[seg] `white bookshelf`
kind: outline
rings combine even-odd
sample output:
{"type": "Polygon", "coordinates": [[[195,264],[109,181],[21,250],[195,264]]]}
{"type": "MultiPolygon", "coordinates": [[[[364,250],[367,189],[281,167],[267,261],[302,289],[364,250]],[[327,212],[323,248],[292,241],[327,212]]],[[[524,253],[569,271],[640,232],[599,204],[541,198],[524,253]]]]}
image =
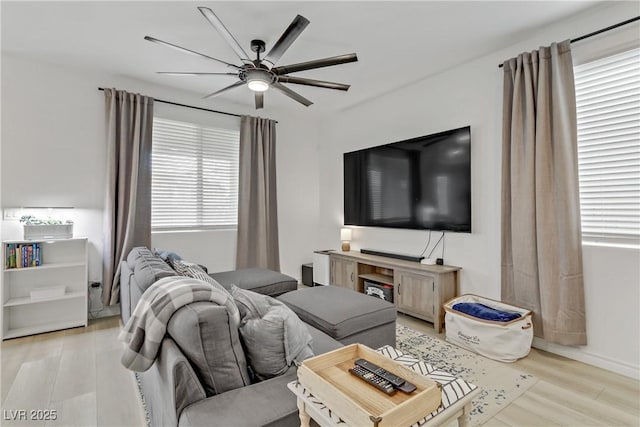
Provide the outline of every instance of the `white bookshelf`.
{"type": "Polygon", "coordinates": [[[23,240],[3,241],[3,281],[0,290],[0,299],[2,303],[2,340],[68,328],[87,325],[88,299],[87,291],[88,277],[88,238],[69,238],[71,239],[23,240]],[[7,261],[10,245],[30,245],[36,243],[40,245],[42,265],[20,268],[8,268],[7,261]],[[31,291],[46,288],[65,286],[63,294],[41,298],[31,298],[31,291]]]}

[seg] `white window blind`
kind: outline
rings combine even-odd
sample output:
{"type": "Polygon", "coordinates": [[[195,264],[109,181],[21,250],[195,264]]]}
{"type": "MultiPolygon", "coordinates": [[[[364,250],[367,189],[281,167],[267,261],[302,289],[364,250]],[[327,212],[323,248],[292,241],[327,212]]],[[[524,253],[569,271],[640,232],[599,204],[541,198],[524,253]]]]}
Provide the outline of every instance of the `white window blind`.
{"type": "Polygon", "coordinates": [[[231,228],[237,227],[238,170],[239,156],[239,131],[204,127],[197,124],[154,118],[153,129],[152,164],[152,229],[157,230],[231,228]]]}
{"type": "Polygon", "coordinates": [[[576,88],[580,196],[583,237],[602,241],[640,240],[640,48],[628,51],[575,67],[574,71],[576,88]]]}

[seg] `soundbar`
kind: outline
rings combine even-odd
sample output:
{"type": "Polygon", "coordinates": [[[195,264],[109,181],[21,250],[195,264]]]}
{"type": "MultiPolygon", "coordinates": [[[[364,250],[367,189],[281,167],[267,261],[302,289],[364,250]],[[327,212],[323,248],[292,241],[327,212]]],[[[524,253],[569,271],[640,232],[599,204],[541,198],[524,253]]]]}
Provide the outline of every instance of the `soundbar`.
{"type": "Polygon", "coordinates": [[[392,258],[416,262],[420,262],[425,257],[420,256],[416,256],[400,254],[390,253],[378,251],[367,249],[361,249],[360,252],[366,254],[392,258]]]}

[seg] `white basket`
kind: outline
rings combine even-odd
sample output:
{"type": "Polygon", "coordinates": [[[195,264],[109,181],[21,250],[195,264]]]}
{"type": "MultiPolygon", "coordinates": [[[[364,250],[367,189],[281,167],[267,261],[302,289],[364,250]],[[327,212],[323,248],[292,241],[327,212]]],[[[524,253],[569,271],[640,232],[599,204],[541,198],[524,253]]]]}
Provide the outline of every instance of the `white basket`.
{"type": "Polygon", "coordinates": [[[520,358],[525,357],[530,351],[533,335],[533,329],[530,310],[525,309],[475,295],[467,294],[448,301],[444,306],[445,312],[446,340],[461,347],[498,361],[507,362],[513,362],[520,358]],[[452,309],[453,305],[461,302],[480,303],[499,310],[519,313],[521,317],[508,322],[503,322],[480,319],[452,309]]]}
{"type": "Polygon", "coordinates": [[[64,239],[73,237],[73,224],[56,224],[30,225],[24,224],[24,240],[51,239],[64,239]]]}

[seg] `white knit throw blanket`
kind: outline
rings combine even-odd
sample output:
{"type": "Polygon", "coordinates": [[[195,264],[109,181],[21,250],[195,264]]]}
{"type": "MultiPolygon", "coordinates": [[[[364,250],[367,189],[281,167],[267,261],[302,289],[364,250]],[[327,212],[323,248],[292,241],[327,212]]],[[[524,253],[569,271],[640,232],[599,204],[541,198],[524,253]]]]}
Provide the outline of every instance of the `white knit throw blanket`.
{"type": "Polygon", "coordinates": [[[238,309],[229,293],[201,280],[187,277],[174,276],[161,279],[148,288],[142,295],[131,317],[120,334],[119,339],[124,342],[125,346],[121,361],[124,366],[132,371],[141,372],[150,368],[154,362],[165,334],[169,320],[174,313],[182,307],[193,302],[204,301],[210,301],[225,307],[231,319],[235,324],[239,324],[239,314],[238,309]]]}

